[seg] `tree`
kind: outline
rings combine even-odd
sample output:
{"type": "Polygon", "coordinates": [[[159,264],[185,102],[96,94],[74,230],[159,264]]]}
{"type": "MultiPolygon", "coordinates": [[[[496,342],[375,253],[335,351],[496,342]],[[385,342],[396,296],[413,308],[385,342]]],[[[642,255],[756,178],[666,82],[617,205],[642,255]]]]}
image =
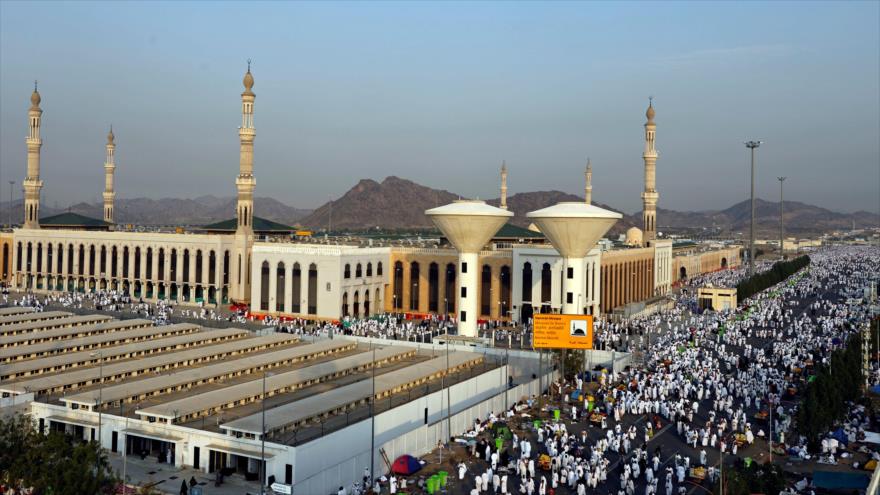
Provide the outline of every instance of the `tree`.
{"type": "Polygon", "coordinates": [[[113,493],[118,482],[111,469],[103,449],[95,442],[84,442],[59,432],[39,433],[32,420],[22,415],[15,416],[0,419],[0,475],[7,483],[20,488],[32,488],[34,494],[71,495],[113,493]]]}

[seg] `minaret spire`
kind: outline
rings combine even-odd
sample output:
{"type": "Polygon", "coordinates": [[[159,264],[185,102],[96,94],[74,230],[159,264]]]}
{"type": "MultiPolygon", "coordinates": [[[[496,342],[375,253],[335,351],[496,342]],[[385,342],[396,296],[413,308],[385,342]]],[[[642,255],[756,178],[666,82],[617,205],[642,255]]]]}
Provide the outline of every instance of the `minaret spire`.
{"type": "Polygon", "coordinates": [[[29,132],[26,139],[27,151],[27,169],[26,176],[23,182],[25,214],[23,228],[39,229],[40,193],[43,183],[40,177],[40,153],[42,142],[40,134],[42,111],[40,107],[41,97],[37,89],[37,81],[34,80],[34,90],[31,96],[31,106],[29,110],[29,132]]]}
{"type": "Polygon", "coordinates": [[[241,95],[242,121],[239,129],[240,147],[240,158],[239,173],[236,179],[237,195],[237,208],[236,212],[237,224],[235,235],[235,256],[233,269],[234,275],[231,287],[231,298],[237,302],[244,302],[250,299],[250,285],[248,271],[250,249],[254,241],[253,222],[253,195],[256,183],[253,171],[253,150],[255,134],[254,121],[254,105],[255,95],[252,90],[254,79],[251,73],[251,61],[248,59],[248,68],[243,80],[244,91],[241,95]]]}
{"type": "Polygon", "coordinates": [[[114,216],[115,191],[114,186],[115,160],[115,137],[111,124],[110,130],[107,136],[106,151],[106,155],[104,167],[105,173],[105,187],[103,195],[103,199],[104,221],[111,224],[115,223],[114,216]]]}
{"type": "Polygon", "coordinates": [[[587,163],[585,170],[585,203],[589,205],[592,203],[592,170],[591,161],[589,157],[587,163]]]}
{"type": "Polygon", "coordinates": [[[649,97],[649,106],[646,112],[645,135],[645,149],[643,154],[645,181],[645,188],[642,194],[643,204],[643,243],[646,247],[652,245],[656,237],[656,207],[659,197],[656,188],[656,162],[658,155],[655,145],[655,134],[656,126],[654,122],[655,112],[653,105],[653,97],[649,97]]]}
{"type": "Polygon", "coordinates": [[[504,162],[503,160],[500,175],[501,173],[501,183],[500,190],[501,194],[500,199],[500,208],[506,210],[508,209],[507,204],[507,179],[508,173],[505,160],[504,162]]]}

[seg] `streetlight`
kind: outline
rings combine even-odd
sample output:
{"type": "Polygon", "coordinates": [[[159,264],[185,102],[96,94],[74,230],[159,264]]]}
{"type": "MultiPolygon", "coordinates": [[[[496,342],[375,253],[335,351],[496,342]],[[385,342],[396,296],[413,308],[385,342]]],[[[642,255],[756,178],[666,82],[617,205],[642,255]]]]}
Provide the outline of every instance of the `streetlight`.
{"type": "Polygon", "coordinates": [[[266,389],[266,380],[267,376],[272,376],[272,373],[269,373],[264,370],[262,380],[261,412],[261,453],[260,476],[261,486],[260,491],[261,495],[265,494],[266,477],[265,460],[265,438],[266,434],[265,421],[265,411],[266,389]]]}
{"type": "Polygon", "coordinates": [[[103,358],[102,351],[98,351],[96,352],[90,353],[90,357],[94,358],[95,357],[99,358],[99,397],[95,407],[98,409],[98,417],[99,421],[98,430],[98,441],[100,446],[103,447],[102,440],[102,417],[101,406],[103,403],[102,397],[103,383],[103,358]]]}
{"type": "Polygon", "coordinates": [[[375,479],[374,477],[375,449],[375,409],[376,391],[375,387],[376,361],[376,348],[371,340],[370,345],[372,352],[372,367],[371,371],[372,393],[370,403],[371,431],[370,470],[369,468],[370,478],[370,487],[372,487],[375,479]]]}
{"type": "Polygon", "coordinates": [[[750,276],[754,275],[755,266],[754,262],[755,254],[755,149],[759,147],[762,143],[762,141],[745,141],[745,146],[751,150],[751,209],[750,232],[749,259],[749,274],[750,276]]]}
{"type": "Polygon", "coordinates": [[[787,177],[783,176],[777,178],[780,185],[780,259],[784,259],[784,217],[783,194],[783,184],[787,177]]]}

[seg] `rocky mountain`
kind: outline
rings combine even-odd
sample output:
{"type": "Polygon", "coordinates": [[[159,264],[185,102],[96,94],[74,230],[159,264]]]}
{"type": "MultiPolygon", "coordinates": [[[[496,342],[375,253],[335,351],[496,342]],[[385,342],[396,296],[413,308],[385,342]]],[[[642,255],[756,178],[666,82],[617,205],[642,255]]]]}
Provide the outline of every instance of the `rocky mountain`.
{"type": "MultiPolygon", "coordinates": [[[[880,215],[862,211],[851,213],[839,213],[824,208],[795,201],[786,201],[784,205],[784,226],[787,233],[793,235],[808,235],[836,230],[847,230],[852,228],[854,223],[857,228],[880,226],[880,215]]],[[[674,230],[702,228],[713,229],[721,233],[730,233],[747,232],[750,226],[751,204],[748,199],[723,210],[712,210],[696,212],[682,212],[662,209],[658,210],[658,225],[660,229],[674,230]]],[[[756,197],[756,232],[761,236],[778,236],[780,207],[779,202],[766,201],[756,197]]],[[[638,217],[642,214],[638,212],[633,217],[638,217]]]]}
{"type": "MultiPolygon", "coordinates": [[[[313,211],[291,207],[272,198],[256,197],[255,210],[258,216],[289,225],[300,225],[317,230],[325,230],[332,224],[332,230],[399,229],[433,229],[433,225],[424,214],[425,210],[459,199],[460,195],[444,190],[433,189],[392,175],[381,182],[364,178],[339,198],[325,204],[313,211]]],[[[193,199],[166,198],[162,199],[135,198],[117,200],[117,222],[145,225],[201,225],[230,218],[234,215],[235,198],[203,196],[193,199]]],[[[658,209],[658,231],[670,233],[676,232],[699,235],[707,232],[712,235],[725,236],[748,232],[750,216],[750,201],[743,201],[723,210],[689,211],[658,209]]],[[[842,213],[795,201],[785,201],[785,227],[788,234],[806,236],[834,230],[851,229],[854,221],[857,228],[880,226],[880,215],[868,212],[842,213]]],[[[563,201],[582,201],[580,196],[554,190],[517,193],[508,197],[508,207],[516,214],[510,223],[526,228],[530,223],[524,214],[563,201]]],[[[779,203],[757,199],[756,204],[757,229],[759,237],[776,237],[779,226],[779,203]]],[[[633,226],[642,226],[641,211],[623,217],[610,232],[613,237],[633,226]]],[[[70,206],[70,211],[101,219],[102,211],[100,203],[80,203],[70,206]]],[[[11,218],[17,223],[23,217],[21,200],[12,205],[11,218]]],[[[9,213],[9,203],[0,204],[0,223],[6,223],[9,213]]],[[[43,205],[42,217],[66,211],[43,205]]],[[[608,205],[596,203],[599,207],[620,211],[608,205]]],[[[486,202],[498,206],[498,198],[486,202]]]]}
{"type": "Polygon", "coordinates": [[[301,220],[303,226],[318,230],[327,229],[329,225],[332,230],[347,229],[363,230],[376,228],[391,229],[432,228],[432,223],[424,214],[425,210],[446,204],[461,197],[447,191],[429,188],[405,179],[391,176],[386,178],[380,183],[370,179],[363,179],[341,197],[323,205],[301,220]]]}
{"type": "MultiPolygon", "coordinates": [[[[235,198],[224,198],[212,196],[205,196],[192,199],[166,198],[160,199],[140,198],[116,199],[116,222],[120,224],[191,226],[207,224],[231,218],[235,215],[235,198]]],[[[272,198],[258,196],[255,200],[255,210],[260,217],[289,225],[297,224],[300,219],[309,214],[311,210],[293,208],[272,198]]],[[[59,213],[69,211],[96,218],[102,218],[103,204],[81,202],[62,209],[41,205],[41,216],[46,217],[59,213]]],[[[12,204],[11,212],[9,203],[0,204],[0,222],[6,223],[10,213],[14,222],[19,222],[23,215],[22,201],[19,200],[12,204]]]]}

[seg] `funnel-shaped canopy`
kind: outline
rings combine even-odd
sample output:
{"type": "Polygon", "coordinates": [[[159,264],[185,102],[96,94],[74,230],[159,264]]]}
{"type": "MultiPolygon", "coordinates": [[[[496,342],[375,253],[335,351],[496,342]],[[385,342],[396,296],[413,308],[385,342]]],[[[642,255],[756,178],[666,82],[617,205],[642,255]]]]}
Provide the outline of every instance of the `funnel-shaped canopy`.
{"type": "Polygon", "coordinates": [[[527,217],[533,220],[556,249],[563,257],[572,258],[583,258],[618,220],[622,218],[621,214],[581,202],[562,202],[553,206],[528,213],[527,217]]]}
{"type": "Polygon", "coordinates": [[[479,252],[507,221],[508,218],[513,216],[512,212],[491,206],[482,201],[476,200],[458,200],[450,204],[424,211],[426,214],[460,252],[474,253],[479,252]]]}

